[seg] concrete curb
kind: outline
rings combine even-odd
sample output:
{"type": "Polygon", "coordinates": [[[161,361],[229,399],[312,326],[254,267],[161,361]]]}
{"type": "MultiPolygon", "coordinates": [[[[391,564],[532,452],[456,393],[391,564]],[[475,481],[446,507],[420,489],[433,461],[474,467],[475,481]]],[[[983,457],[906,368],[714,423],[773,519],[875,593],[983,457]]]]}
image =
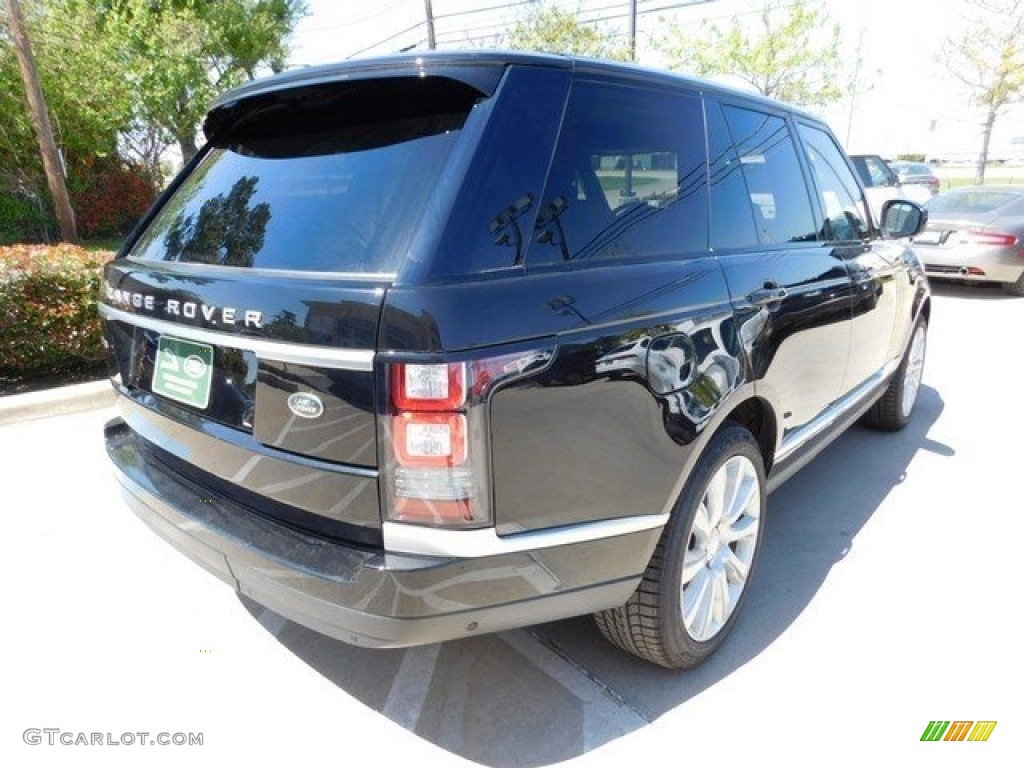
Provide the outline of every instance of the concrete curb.
{"type": "Polygon", "coordinates": [[[108,379],[16,395],[0,397],[0,426],[19,422],[46,418],[59,415],[83,412],[113,405],[117,394],[108,379]]]}

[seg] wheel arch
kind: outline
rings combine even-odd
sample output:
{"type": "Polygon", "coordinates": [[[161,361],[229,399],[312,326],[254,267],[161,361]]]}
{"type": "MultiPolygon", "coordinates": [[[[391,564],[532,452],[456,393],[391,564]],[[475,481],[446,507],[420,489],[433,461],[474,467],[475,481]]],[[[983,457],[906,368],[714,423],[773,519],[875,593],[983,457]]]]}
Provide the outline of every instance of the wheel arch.
{"type": "Polygon", "coordinates": [[[753,396],[739,403],[728,412],[720,424],[716,427],[716,432],[731,422],[745,427],[754,437],[760,448],[764,463],[765,472],[769,473],[773,464],[777,442],[777,423],[774,411],[768,401],[758,396],[753,396]]]}
{"type": "Polygon", "coordinates": [[[924,297],[921,301],[917,311],[915,319],[918,317],[923,318],[926,322],[930,323],[931,307],[931,298],[930,295],[924,297]]]}
{"type": "Polygon", "coordinates": [[[778,443],[778,420],[776,412],[770,401],[757,393],[752,383],[747,383],[730,397],[701,431],[680,470],[679,476],[662,512],[672,513],[688,479],[701,456],[715,435],[730,424],[738,424],[750,431],[761,450],[766,475],[771,473],[778,443]]]}

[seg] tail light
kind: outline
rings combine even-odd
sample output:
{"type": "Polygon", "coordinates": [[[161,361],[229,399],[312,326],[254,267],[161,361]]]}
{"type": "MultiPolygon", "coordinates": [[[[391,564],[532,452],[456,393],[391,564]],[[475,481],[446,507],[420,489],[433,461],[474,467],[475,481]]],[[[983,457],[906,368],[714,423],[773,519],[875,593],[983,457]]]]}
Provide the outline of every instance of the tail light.
{"type": "Polygon", "coordinates": [[[422,411],[452,411],[462,406],[465,398],[465,364],[396,364],[392,369],[392,388],[394,405],[399,410],[422,411]]]}
{"type": "Polygon", "coordinates": [[[963,242],[972,244],[981,245],[1005,247],[1011,247],[1017,244],[1018,239],[1014,234],[977,230],[970,230],[964,238],[963,242]]]}
{"type": "Polygon", "coordinates": [[[387,366],[388,407],[382,423],[384,509],[387,521],[459,528],[477,528],[493,525],[489,480],[489,461],[485,401],[496,385],[542,368],[553,354],[548,350],[532,350],[525,352],[463,362],[428,363],[396,362],[387,366]]]}

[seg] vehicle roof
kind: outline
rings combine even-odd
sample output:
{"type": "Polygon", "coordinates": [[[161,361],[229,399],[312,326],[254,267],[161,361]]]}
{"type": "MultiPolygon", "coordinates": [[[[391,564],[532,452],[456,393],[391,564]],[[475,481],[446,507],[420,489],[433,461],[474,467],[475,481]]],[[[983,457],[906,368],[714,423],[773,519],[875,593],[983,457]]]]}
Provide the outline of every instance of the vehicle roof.
{"type": "Polygon", "coordinates": [[[299,87],[348,79],[353,77],[366,78],[375,75],[434,75],[441,76],[474,67],[502,67],[514,64],[562,69],[578,72],[632,77],[640,81],[677,86],[686,86],[704,93],[726,95],[778,109],[782,108],[814,122],[823,123],[820,118],[797,107],[764,97],[759,94],[732,88],[721,84],[637,65],[590,58],[528,52],[495,50],[450,51],[449,50],[400,54],[381,57],[349,60],[298,69],[253,81],[226,92],[215,99],[210,108],[211,112],[251,97],[299,87]]]}

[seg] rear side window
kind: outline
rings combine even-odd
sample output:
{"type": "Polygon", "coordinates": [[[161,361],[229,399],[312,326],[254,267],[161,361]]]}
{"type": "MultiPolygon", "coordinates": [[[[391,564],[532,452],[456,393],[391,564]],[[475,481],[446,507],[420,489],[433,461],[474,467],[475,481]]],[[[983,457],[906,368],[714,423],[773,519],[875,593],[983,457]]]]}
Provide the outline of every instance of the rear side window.
{"type": "Polygon", "coordinates": [[[808,159],[817,188],[825,219],[823,240],[859,240],[869,236],[864,205],[858,185],[842,154],[831,137],[819,129],[800,124],[799,131],[804,143],[808,159]]]}
{"type": "Polygon", "coordinates": [[[702,104],[697,95],[580,80],[573,87],[536,220],[529,257],[530,264],[590,260],[629,260],[678,256],[708,249],[707,219],[707,176],[702,104]]]}
{"type": "Polygon", "coordinates": [[[133,247],[130,256],[144,260],[175,261],[248,268],[368,273],[389,273],[397,271],[429,196],[433,193],[466,118],[479,94],[467,85],[440,78],[397,78],[388,80],[361,81],[295,90],[258,99],[212,140],[198,165],[184,180],[133,247]]]}
{"type": "Polygon", "coordinates": [[[739,157],[720,108],[716,103],[709,102],[707,106],[711,210],[711,245],[716,250],[747,247],[758,245],[759,240],[755,226],[752,207],[739,157]]]}
{"type": "Polygon", "coordinates": [[[724,115],[735,146],[753,211],[756,230],[761,242],[767,244],[797,242],[815,240],[817,236],[815,223],[806,187],[793,140],[785,120],[780,117],[757,111],[723,105],[724,115]]]}
{"type": "Polygon", "coordinates": [[[486,123],[482,137],[472,145],[472,160],[459,189],[440,242],[428,257],[427,279],[470,276],[522,266],[529,243],[533,225],[569,87],[569,77],[567,71],[538,67],[513,66],[508,69],[497,92],[479,108],[486,123]]]}

